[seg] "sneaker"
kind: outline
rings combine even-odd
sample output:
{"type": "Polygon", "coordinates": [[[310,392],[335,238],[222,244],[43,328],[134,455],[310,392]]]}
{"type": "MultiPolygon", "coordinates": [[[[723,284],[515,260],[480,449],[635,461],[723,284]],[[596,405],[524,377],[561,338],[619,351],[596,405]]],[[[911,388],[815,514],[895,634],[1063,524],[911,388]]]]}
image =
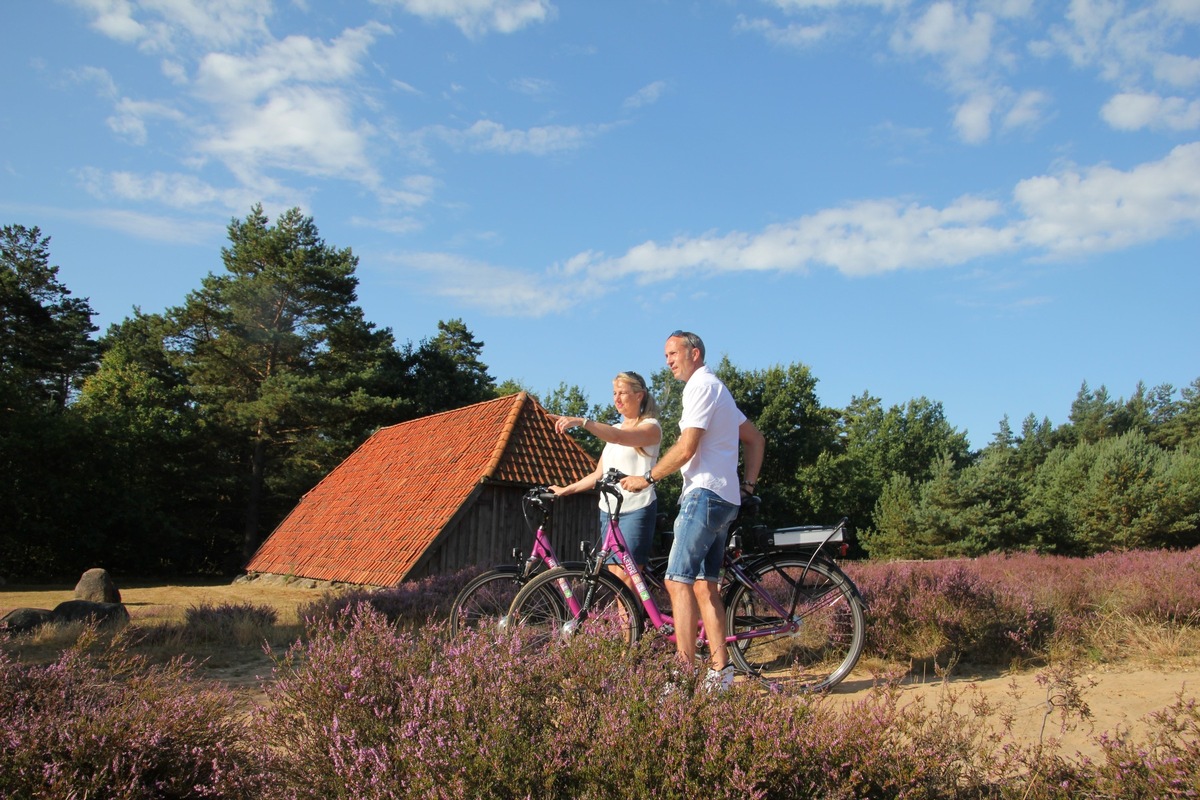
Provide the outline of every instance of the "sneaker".
{"type": "Polygon", "coordinates": [[[721,693],[729,690],[733,684],[734,680],[734,666],[730,664],[719,670],[713,668],[709,668],[703,682],[703,687],[706,692],[716,692],[721,693]]]}

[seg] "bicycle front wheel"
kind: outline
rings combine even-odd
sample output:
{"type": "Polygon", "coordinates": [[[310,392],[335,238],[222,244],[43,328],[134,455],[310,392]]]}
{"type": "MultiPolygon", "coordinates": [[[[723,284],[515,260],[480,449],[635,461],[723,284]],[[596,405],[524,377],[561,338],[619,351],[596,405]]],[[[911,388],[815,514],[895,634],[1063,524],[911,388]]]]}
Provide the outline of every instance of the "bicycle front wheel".
{"type": "Polygon", "coordinates": [[[483,572],[467,583],[454,600],[450,615],[450,634],[454,637],[466,629],[488,628],[502,631],[507,625],[508,612],[513,600],[524,583],[521,576],[521,570],[515,566],[499,567],[483,572]]]}
{"type": "Polygon", "coordinates": [[[508,612],[510,628],[521,632],[534,646],[556,641],[564,641],[582,634],[608,636],[632,645],[639,638],[642,630],[642,616],[635,597],[620,580],[605,571],[592,577],[587,571],[560,567],[540,574],[531,580],[517,593],[508,612]],[[594,586],[589,604],[588,599],[589,588],[594,586]]]}
{"type": "Polygon", "coordinates": [[[818,560],[811,563],[805,557],[780,554],[764,558],[754,566],[750,577],[754,586],[739,583],[731,591],[727,605],[727,635],[734,638],[729,647],[730,656],[740,669],[772,680],[793,683],[810,690],[822,690],[836,685],[852,671],[862,652],[865,636],[865,610],[852,582],[835,565],[818,560]]]}

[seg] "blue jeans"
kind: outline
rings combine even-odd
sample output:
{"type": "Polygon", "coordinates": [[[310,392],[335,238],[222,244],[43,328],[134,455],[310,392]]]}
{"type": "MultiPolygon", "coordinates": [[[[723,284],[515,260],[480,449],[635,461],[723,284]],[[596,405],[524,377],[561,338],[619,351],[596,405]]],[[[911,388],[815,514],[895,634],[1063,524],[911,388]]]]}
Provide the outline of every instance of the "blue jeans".
{"type": "MultiPolygon", "coordinates": [[[[633,560],[640,567],[648,562],[652,547],[656,524],[657,501],[655,498],[648,506],[628,512],[622,512],[619,522],[620,529],[633,560]]],[[[606,511],[600,511],[601,538],[607,533],[610,516],[606,511]]],[[[608,558],[608,563],[620,563],[615,555],[608,558]]]]}
{"type": "Polygon", "coordinates": [[[690,491],[680,499],[681,508],[674,524],[674,539],[668,559],[666,579],[682,583],[691,584],[698,580],[719,582],[728,530],[738,511],[738,506],[727,502],[710,490],[699,488],[690,491]]]}

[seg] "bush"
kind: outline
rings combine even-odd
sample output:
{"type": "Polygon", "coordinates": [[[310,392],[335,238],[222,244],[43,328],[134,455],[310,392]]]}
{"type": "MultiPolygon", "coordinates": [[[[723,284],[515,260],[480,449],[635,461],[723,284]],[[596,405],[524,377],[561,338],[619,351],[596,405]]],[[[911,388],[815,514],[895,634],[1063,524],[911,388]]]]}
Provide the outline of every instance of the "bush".
{"type": "Polygon", "coordinates": [[[581,636],[568,645],[521,653],[521,638],[468,634],[447,643],[440,630],[398,631],[376,612],[362,609],[318,632],[280,661],[269,705],[260,712],[255,735],[279,747],[281,762],[274,767],[289,787],[289,797],[426,798],[608,798],[952,796],[965,773],[942,762],[947,739],[973,729],[967,725],[937,726],[938,746],[915,747],[907,740],[920,728],[890,695],[873,694],[874,701],[841,716],[820,697],[761,692],[751,683],[719,696],[695,692],[693,682],[673,675],[671,650],[651,638],[631,651],[614,642],[581,636]]]}
{"type": "Polygon", "coordinates": [[[101,657],[87,654],[86,641],[64,652],[56,662],[47,666],[24,666],[0,652],[0,795],[15,798],[103,797],[108,798],[259,798],[269,787],[264,750],[250,747],[229,691],[193,680],[189,665],[179,659],[155,668],[122,651],[110,651],[101,657]]]}
{"type": "Polygon", "coordinates": [[[367,606],[394,623],[420,625],[433,619],[448,617],[453,600],[465,583],[477,573],[478,569],[466,569],[450,575],[436,575],[418,581],[404,582],[397,586],[380,589],[356,589],[335,595],[329,594],[299,609],[300,618],[312,626],[321,627],[336,621],[352,618],[347,613],[367,606]]]}

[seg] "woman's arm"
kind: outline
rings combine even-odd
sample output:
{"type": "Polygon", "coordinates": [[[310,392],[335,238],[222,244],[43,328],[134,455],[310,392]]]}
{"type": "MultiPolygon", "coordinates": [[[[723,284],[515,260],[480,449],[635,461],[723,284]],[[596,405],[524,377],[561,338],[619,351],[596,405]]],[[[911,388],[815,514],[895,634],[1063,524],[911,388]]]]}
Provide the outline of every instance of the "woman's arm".
{"type": "Polygon", "coordinates": [[[548,487],[556,496],[568,496],[573,494],[590,490],[595,488],[598,480],[603,476],[603,468],[602,463],[598,461],[597,467],[595,471],[576,482],[564,487],[555,485],[548,487]]]}
{"type": "Polygon", "coordinates": [[[561,433],[573,427],[581,427],[603,441],[631,447],[644,447],[656,445],[661,441],[661,428],[654,422],[644,421],[631,429],[621,428],[582,417],[570,417],[550,415],[555,423],[556,430],[561,433]]]}

